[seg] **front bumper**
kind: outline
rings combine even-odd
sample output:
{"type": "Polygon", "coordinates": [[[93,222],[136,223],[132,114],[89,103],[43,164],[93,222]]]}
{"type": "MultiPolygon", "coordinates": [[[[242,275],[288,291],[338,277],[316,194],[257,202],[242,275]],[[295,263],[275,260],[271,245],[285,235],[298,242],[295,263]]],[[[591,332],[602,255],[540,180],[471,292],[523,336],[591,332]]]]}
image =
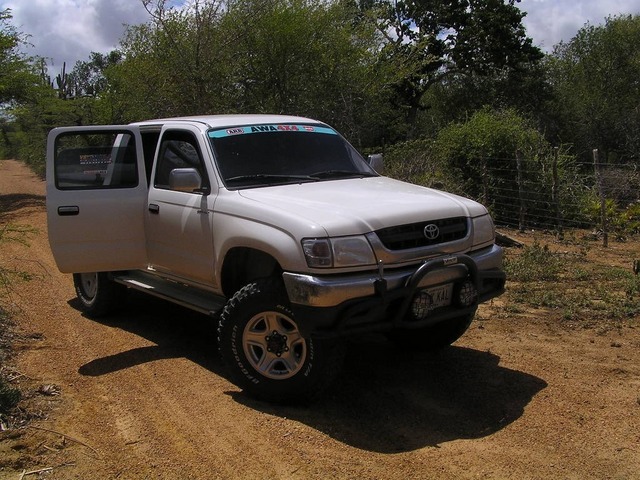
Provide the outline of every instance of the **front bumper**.
{"type": "Polygon", "coordinates": [[[418,266],[396,269],[379,270],[377,274],[372,272],[353,274],[318,276],[285,272],[283,277],[293,311],[304,334],[320,336],[335,336],[372,331],[382,331],[400,328],[419,328],[464,315],[473,315],[479,304],[503,293],[506,277],[502,269],[502,248],[494,246],[467,255],[459,254],[450,254],[429,258],[418,266]],[[476,301],[471,305],[459,305],[454,301],[451,305],[433,310],[424,318],[416,319],[407,314],[417,292],[431,287],[452,283],[458,286],[467,281],[472,282],[477,292],[476,301]]]}

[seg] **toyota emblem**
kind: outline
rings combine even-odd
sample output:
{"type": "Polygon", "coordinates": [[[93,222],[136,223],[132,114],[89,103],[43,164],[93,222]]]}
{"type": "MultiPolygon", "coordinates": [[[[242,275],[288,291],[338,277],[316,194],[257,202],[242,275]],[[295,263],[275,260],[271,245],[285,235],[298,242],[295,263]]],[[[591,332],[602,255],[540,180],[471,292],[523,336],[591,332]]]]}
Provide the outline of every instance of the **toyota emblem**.
{"type": "Polygon", "coordinates": [[[424,227],[424,236],[429,240],[435,240],[439,235],[439,229],[437,225],[433,224],[429,224],[424,227]]]}

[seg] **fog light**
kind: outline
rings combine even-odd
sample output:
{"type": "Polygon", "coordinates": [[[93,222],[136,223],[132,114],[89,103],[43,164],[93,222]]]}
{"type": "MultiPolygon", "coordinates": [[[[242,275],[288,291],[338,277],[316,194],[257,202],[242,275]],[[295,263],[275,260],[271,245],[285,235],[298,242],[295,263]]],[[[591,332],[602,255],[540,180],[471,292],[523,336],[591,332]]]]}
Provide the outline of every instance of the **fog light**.
{"type": "Polygon", "coordinates": [[[469,280],[467,280],[459,286],[457,297],[459,305],[463,307],[469,307],[477,303],[478,297],[478,292],[474,284],[469,280]]]}
{"type": "Polygon", "coordinates": [[[424,319],[432,308],[433,304],[433,300],[430,294],[423,290],[419,292],[414,296],[411,307],[411,311],[413,316],[416,320],[420,320],[424,319]]]}

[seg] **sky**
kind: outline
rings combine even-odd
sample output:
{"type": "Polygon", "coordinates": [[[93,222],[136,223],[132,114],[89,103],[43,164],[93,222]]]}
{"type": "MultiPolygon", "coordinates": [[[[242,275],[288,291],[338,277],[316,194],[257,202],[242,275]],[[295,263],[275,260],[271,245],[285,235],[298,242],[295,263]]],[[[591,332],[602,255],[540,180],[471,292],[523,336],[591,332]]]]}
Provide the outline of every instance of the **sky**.
{"type": "MultiPolygon", "coordinates": [[[[124,30],[124,24],[133,25],[149,21],[149,16],[140,0],[0,0],[0,11],[10,7],[13,17],[12,24],[21,32],[30,35],[30,42],[33,46],[25,49],[25,54],[46,57],[53,71],[60,71],[63,62],[67,63],[68,72],[78,60],[88,60],[92,51],[105,53],[117,47],[124,30]]],[[[593,25],[602,24],[607,16],[622,14],[640,14],[640,0],[521,0],[518,7],[527,14],[523,22],[529,35],[537,46],[548,52],[560,41],[568,41],[588,22],[593,25]]],[[[185,0],[172,0],[176,3],[181,3],[185,0]]]]}

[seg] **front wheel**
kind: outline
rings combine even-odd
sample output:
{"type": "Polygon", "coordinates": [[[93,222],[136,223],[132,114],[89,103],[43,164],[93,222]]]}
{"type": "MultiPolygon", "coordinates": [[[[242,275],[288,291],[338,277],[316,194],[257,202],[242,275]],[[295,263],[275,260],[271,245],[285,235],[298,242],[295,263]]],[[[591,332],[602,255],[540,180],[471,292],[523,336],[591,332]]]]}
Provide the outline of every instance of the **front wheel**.
{"type": "Polygon", "coordinates": [[[91,272],[89,273],[77,273],[73,274],[74,285],[77,297],[80,302],[83,311],[88,315],[94,317],[98,317],[103,316],[111,312],[120,305],[126,294],[126,287],[116,283],[110,279],[107,273],[101,272],[91,272]]]}
{"type": "Polygon", "coordinates": [[[312,401],[330,384],[339,371],[343,356],[343,350],[340,343],[323,341],[303,335],[289,305],[284,286],[276,279],[262,279],[246,285],[231,298],[223,310],[218,327],[218,339],[220,355],[229,368],[233,381],[250,395],[261,400],[280,403],[298,403],[312,401]]]}

